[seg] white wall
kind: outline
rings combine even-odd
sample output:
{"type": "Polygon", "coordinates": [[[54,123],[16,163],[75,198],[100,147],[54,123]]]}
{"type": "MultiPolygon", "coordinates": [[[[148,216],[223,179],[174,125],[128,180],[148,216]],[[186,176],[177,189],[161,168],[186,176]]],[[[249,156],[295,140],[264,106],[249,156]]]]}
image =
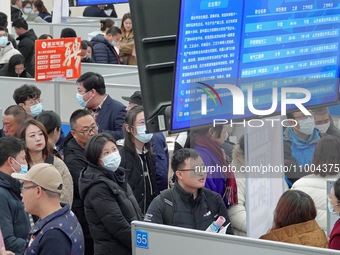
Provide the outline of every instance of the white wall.
{"type": "MultiPolygon", "coordinates": [[[[121,18],[125,13],[129,12],[129,4],[125,3],[123,4],[116,4],[115,7],[118,17],[121,18]]],[[[85,7],[70,7],[71,13],[72,11],[72,16],[76,17],[77,16],[82,16],[83,11],[85,7]]],[[[49,12],[52,11],[52,0],[43,0],[47,9],[49,12]]],[[[1,0],[4,1],[8,1],[6,0],[1,0]]]]}

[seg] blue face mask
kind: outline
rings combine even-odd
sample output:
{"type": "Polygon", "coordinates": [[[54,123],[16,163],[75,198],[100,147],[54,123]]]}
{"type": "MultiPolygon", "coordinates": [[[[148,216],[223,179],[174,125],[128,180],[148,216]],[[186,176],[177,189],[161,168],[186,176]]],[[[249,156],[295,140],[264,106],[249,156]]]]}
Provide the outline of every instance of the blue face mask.
{"type": "Polygon", "coordinates": [[[0,47],[5,47],[8,43],[8,37],[7,36],[3,36],[1,37],[0,38],[0,47]]]}
{"type": "Polygon", "coordinates": [[[328,205],[327,203],[328,207],[328,211],[331,213],[335,213],[334,210],[333,206],[328,199],[328,205]]]}
{"type": "Polygon", "coordinates": [[[86,102],[83,98],[84,95],[86,95],[89,91],[84,94],[82,95],[79,93],[77,93],[76,96],[77,101],[80,106],[85,108],[87,104],[92,98],[92,97],[87,101],[86,102]]]}
{"type": "Polygon", "coordinates": [[[146,126],[144,125],[142,126],[137,126],[137,134],[135,135],[136,139],[137,139],[141,142],[144,143],[148,143],[151,139],[153,136],[153,134],[152,133],[146,134],[146,126]]]}
{"type": "Polygon", "coordinates": [[[24,13],[28,14],[32,12],[32,8],[25,8],[23,9],[24,13]]]}
{"type": "MultiPolygon", "coordinates": [[[[20,172],[18,173],[22,174],[26,174],[28,171],[28,166],[24,164],[21,164],[13,158],[13,159],[20,167],[20,172]]],[[[12,170],[16,173],[18,172],[12,167],[12,170]]]]}
{"type": "Polygon", "coordinates": [[[108,155],[103,158],[101,158],[101,160],[103,163],[106,169],[110,170],[114,172],[118,169],[119,166],[121,161],[121,157],[118,151],[117,151],[108,155]]]}
{"type": "Polygon", "coordinates": [[[38,115],[42,112],[43,108],[42,103],[40,103],[30,106],[30,115],[34,116],[34,117],[38,115]]]}

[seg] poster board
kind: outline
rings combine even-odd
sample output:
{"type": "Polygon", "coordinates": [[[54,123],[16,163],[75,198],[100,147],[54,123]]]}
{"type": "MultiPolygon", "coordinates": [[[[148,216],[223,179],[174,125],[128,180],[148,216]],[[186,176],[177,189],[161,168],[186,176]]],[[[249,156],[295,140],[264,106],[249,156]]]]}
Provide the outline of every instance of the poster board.
{"type": "Polygon", "coordinates": [[[67,38],[39,40],[35,40],[35,79],[37,82],[41,81],[45,81],[52,80],[59,77],[67,79],[75,79],[79,77],[81,73],[81,37],[75,38],[67,38]]]}

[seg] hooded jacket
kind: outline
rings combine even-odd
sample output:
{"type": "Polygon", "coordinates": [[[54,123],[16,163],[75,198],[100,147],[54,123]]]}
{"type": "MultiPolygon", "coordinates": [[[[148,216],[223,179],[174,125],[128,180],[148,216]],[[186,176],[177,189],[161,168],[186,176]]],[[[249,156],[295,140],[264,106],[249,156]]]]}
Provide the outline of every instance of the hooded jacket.
{"type": "Polygon", "coordinates": [[[273,230],[264,235],[261,236],[260,239],[263,239],[275,241],[296,244],[326,248],[328,247],[326,235],[316,222],[314,219],[309,221],[291,225],[281,228],[273,230]]]}
{"type": "Polygon", "coordinates": [[[91,41],[93,49],[92,57],[96,63],[111,64],[120,64],[120,60],[119,56],[112,45],[105,38],[102,34],[97,34],[91,41]]]}
{"type": "Polygon", "coordinates": [[[10,41],[9,41],[5,47],[4,48],[0,48],[0,66],[8,63],[10,58],[14,55],[18,54],[22,54],[17,50],[15,49],[10,41]]]}
{"type": "Polygon", "coordinates": [[[23,204],[21,200],[20,191],[20,185],[19,181],[4,173],[0,172],[0,215],[0,224],[5,244],[6,249],[11,251],[17,254],[24,254],[26,246],[26,239],[28,235],[30,227],[28,216],[25,211],[23,204]]]}
{"type": "Polygon", "coordinates": [[[34,77],[35,72],[34,67],[32,64],[34,56],[35,56],[35,41],[37,37],[33,29],[29,29],[27,32],[21,35],[16,40],[20,41],[18,45],[18,49],[25,59],[25,66],[28,73],[34,77]]]}
{"type": "Polygon", "coordinates": [[[285,174],[287,178],[293,183],[298,179],[311,173],[307,171],[303,171],[305,165],[311,165],[315,147],[320,138],[319,132],[316,128],[306,141],[298,137],[294,132],[292,128],[287,128],[284,132],[284,164],[292,171],[285,174]],[[296,169],[296,172],[293,170],[296,169]]]}
{"type": "Polygon", "coordinates": [[[85,213],[89,223],[90,232],[94,239],[95,255],[101,255],[114,254],[125,255],[132,254],[131,245],[132,247],[131,234],[131,222],[134,220],[141,220],[141,212],[136,200],[130,187],[127,183],[125,177],[125,169],[119,168],[114,172],[90,163],[88,167],[82,171],[79,181],[80,196],[84,204],[85,213]]]}

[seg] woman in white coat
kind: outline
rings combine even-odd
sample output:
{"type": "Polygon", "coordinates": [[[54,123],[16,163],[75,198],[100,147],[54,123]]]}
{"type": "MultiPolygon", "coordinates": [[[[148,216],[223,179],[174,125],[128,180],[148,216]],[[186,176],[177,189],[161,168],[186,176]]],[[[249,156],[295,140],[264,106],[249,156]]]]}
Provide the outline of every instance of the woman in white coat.
{"type": "Polygon", "coordinates": [[[317,144],[314,151],[313,159],[312,163],[309,168],[311,174],[303,177],[296,181],[293,185],[291,189],[295,190],[299,190],[304,192],[310,195],[314,201],[317,209],[317,215],[316,220],[320,227],[327,233],[327,179],[336,179],[340,178],[340,139],[331,135],[327,135],[320,140],[317,144]]]}
{"type": "Polygon", "coordinates": [[[234,173],[236,179],[237,187],[238,203],[228,208],[228,212],[231,222],[233,226],[234,234],[241,236],[247,236],[246,211],[246,192],[245,177],[245,173],[239,171],[241,167],[245,165],[244,146],[244,136],[242,135],[239,140],[239,144],[234,147],[232,154],[233,159],[231,164],[233,168],[238,170],[234,173]]]}

